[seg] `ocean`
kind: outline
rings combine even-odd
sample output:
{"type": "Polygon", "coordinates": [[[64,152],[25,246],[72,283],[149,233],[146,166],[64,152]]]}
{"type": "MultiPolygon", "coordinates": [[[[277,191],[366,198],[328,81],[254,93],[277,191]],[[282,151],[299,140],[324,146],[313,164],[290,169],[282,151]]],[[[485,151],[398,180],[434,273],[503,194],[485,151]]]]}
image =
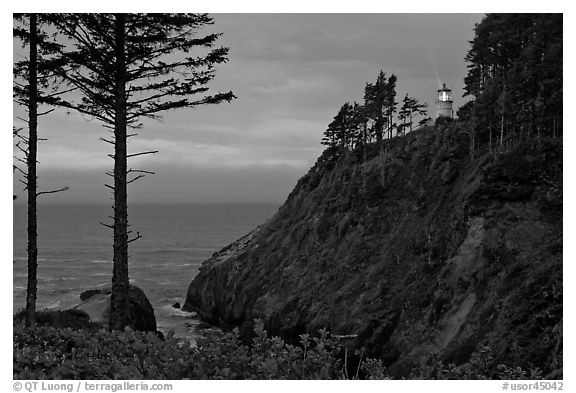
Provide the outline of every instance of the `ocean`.
{"type": "MultiPolygon", "coordinates": [[[[196,275],[201,264],[215,252],[262,224],[278,210],[278,204],[191,205],[129,205],[129,222],[132,233],[140,232],[142,238],[130,244],[129,275],[132,283],[143,289],[154,308],[159,331],[174,330],[178,337],[191,336],[191,328],[198,322],[193,313],[187,313],[171,307],[177,302],[183,305],[189,284],[196,275]]],[[[107,205],[68,205],[40,204],[38,214],[38,290],[37,309],[66,309],[79,303],[79,296],[84,290],[101,287],[111,283],[112,269],[112,231],[99,223],[110,223],[112,208],[107,205]]],[[[27,270],[26,205],[16,203],[13,208],[13,307],[15,312],[25,307],[27,270]]]]}

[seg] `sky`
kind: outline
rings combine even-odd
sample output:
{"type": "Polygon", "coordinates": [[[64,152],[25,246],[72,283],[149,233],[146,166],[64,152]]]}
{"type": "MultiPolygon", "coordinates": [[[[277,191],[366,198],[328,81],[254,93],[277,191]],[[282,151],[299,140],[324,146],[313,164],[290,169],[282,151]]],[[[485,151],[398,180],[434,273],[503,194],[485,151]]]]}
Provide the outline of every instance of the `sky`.
{"type": "MultiPolygon", "coordinates": [[[[453,89],[454,110],[467,101],[462,97],[463,81],[467,71],[464,59],[473,35],[474,24],[480,22],[483,14],[212,14],[215,24],[202,32],[223,32],[218,44],[230,48],[229,62],[217,67],[216,77],[211,85],[212,92],[232,90],[238,98],[232,102],[167,112],[161,121],[146,121],[128,146],[130,154],[145,150],[160,150],[157,154],[130,159],[129,167],[157,172],[129,186],[129,203],[282,203],[296,183],[314,163],[324,148],[319,140],[343,102],[362,101],[364,84],[374,81],[380,70],[397,76],[397,102],[407,93],[428,104],[430,115],[434,116],[435,99],[440,82],[453,89]]],[[[110,179],[104,173],[112,169],[111,146],[98,140],[108,133],[99,122],[62,111],[56,111],[40,119],[39,130],[40,137],[49,139],[39,144],[39,177],[40,191],[69,185],[68,191],[43,197],[42,203],[110,203],[110,191],[103,185],[110,179]]],[[[13,191],[18,197],[17,203],[26,203],[25,193],[16,173],[13,179],[13,191]]],[[[23,56],[25,50],[15,45],[13,57],[23,56]]],[[[14,125],[22,125],[20,120],[14,118],[14,125]]]]}

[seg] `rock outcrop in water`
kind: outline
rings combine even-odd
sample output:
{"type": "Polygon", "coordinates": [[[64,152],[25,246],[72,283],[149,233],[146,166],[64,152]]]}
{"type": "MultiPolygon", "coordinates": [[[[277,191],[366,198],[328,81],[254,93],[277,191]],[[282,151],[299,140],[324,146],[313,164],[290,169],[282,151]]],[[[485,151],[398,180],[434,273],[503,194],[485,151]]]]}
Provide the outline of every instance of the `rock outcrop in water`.
{"type": "Polygon", "coordinates": [[[262,318],[268,331],[288,338],[325,327],[334,334],[356,336],[353,346],[366,348],[369,356],[381,358],[394,375],[401,376],[432,352],[447,362],[462,363],[483,345],[490,346],[495,363],[541,368],[546,374],[562,365],[562,140],[517,145],[499,153],[487,153],[471,158],[466,133],[428,129],[388,141],[382,152],[370,151],[364,161],[362,151],[337,154],[328,149],[297,185],[275,216],[252,232],[207,259],[189,288],[183,309],[196,311],[205,321],[225,327],[238,326],[245,330],[255,318],[262,318]]]}
{"type": "MultiPolygon", "coordinates": [[[[157,326],[153,307],[143,291],[138,287],[134,285],[130,285],[129,290],[130,317],[128,326],[134,330],[140,331],[157,332],[157,326]]],[[[101,323],[108,327],[110,317],[111,287],[109,286],[99,289],[93,289],[85,291],[80,294],[81,303],[74,308],[74,310],[80,310],[86,312],[89,316],[91,321],[101,323]]]]}

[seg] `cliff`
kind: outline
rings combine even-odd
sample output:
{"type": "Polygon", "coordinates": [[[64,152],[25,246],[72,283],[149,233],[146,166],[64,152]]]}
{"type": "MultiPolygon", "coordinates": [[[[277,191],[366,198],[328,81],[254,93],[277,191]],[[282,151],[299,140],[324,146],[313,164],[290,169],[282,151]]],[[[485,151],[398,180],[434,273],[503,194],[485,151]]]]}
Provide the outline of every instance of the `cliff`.
{"type": "Polygon", "coordinates": [[[239,326],[246,328],[254,318],[262,318],[268,331],[288,338],[325,327],[335,335],[352,335],[351,347],[365,347],[369,356],[381,358],[394,375],[402,376],[432,353],[446,362],[462,363],[485,344],[492,349],[493,362],[526,367],[540,367],[546,374],[562,366],[562,140],[520,143],[500,153],[486,152],[471,158],[468,135],[463,131],[430,129],[421,130],[386,142],[382,151],[339,152],[329,148],[296,186],[276,215],[252,232],[212,256],[203,265],[198,276],[190,284],[184,309],[196,311],[204,320],[224,327],[239,326]]]}

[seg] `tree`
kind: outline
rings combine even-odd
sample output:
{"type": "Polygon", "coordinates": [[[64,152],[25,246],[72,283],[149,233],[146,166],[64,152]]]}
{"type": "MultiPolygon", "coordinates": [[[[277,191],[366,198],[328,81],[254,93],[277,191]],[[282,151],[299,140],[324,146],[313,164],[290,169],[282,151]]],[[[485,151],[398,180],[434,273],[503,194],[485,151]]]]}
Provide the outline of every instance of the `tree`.
{"type": "Polygon", "coordinates": [[[396,109],[395,92],[397,77],[393,74],[387,79],[384,72],[381,70],[374,84],[368,83],[365,85],[364,96],[366,116],[374,122],[374,131],[377,143],[380,145],[383,138],[384,129],[386,129],[389,139],[392,135],[392,132],[396,125],[394,124],[393,119],[396,109]]]}
{"type": "Polygon", "coordinates": [[[426,111],[427,104],[422,104],[416,99],[406,94],[402,102],[402,106],[399,112],[399,119],[403,122],[399,126],[399,132],[405,133],[407,128],[411,133],[413,129],[413,118],[418,115],[423,116],[427,116],[427,109],[426,111]]]}
{"type": "Polygon", "coordinates": [[[23,47],[28,47],[28,58],[15,63],[14,68],[13,94],[15,102],[27,109],[27,119],[21,119],[28,124],[28,136],[23,135],[20,129],[13,128],[13,136],[18,139],[15,147],[24,155],[24,159],[17,157],[15,158],[26,166],[26,171],[15,165],[13,169],[20,172],[24,178],[23,182],[27,193],[27,288],[25,320],[27,327],[35,324],[35,317],[37,293],[38,241],[37,226],[37,199],[39,195],[60,192],[68,189],[68,187],[47,191],[38,191],[37,172],[38,131],[38,117],[50,113],[53,109],[43,112],[38,112],[39,104],[54,104],[57,100],[62,91],[58,92],[52,83],[54,75],[50,67],[46,67],[52,56],[61,46],[51,41],[46,33],[40,29],[43,19],[41,15],[33,14],[14,14],[14,21],[13,36],[21,41],[23,47]]]}
{"type": "Polygon", "coordinates": [[[503,147],[505,140],[512,138],[529,138],[534,136],[547,135],[556,137],[561,129],[562,115],[562,80],[563,48],[562,14],[487,14],[475,28],[475,35],[465,59],[468,63],[468,73],[465,79],[465,95],[470,95],[474,97],[473,119],[479,131],[478,138],[481,143],[487,141],[491,149],[494,130],[499,134],[499,145],[503,147]]]}
{"type": "Polygon", "coordinates": [[[374,122],[374,131],[377,144],[380,145],[383,138],[384,120],[385,122],[384,111],[386,99],[386,88],[387,80],[384,72],[381,70],[375,83],[366,83],[364,93],[364,106],[366,110],[367,117],[374,122]]]}
{"type": "Polygon", "coordinates": [[[332,122],[328,125],[321,143],[328,146],[351,147],[353,140],[353,135],[351,130],[352,120],[352,107],[347,101],[339,110],[332,122]]]}
{"type": "Polygon", "coordinates": [[[369,138],[368,119],[367,119],[365,107],[358,103],[354,102],[351,108],[351,112],[350,125],[352,138],[354,147],[361,144],[365,152],[366,146],[369,142],[369,138]]]}
{"type": "Polygon", "coordinates": [[[386,118],[386,123],[388,130],[388,138],[391,139],[393,130],[398,126],[394,122],[394,115],[396,111],[397,102],[395,101],[396,93],[396,87],[397,77],[393,74],[388,78],[388,82],[385,86],[385,104],[384,111],[386,118]]]}
{"type": "Polygon", "coordinates": [[[228,48],[214,46],[220,34],[198,35],[198,30],[213,23],[213,19],[206,14],[69,14],[63,20],[55,21],[55,26],[74,46],[62,51],[61,55],[69,69],[59,75],[69,84],[77,88],[82,94],[81,101],[63,100],[62,105],[97,119],[107,128],[113,130],[113,137],[101,139],[113,146],[114,153],[110,155],[114,162],[114,171],[108,173],[113,179],[113,184],[106,184],[113,191],[113,224],[103,224],[113,230],[113,267],[110,328],[120,330],[129,324],[128,277],[128,245],[141,237],[139,233],[130,240],[128,228],[127,185],[153,172],[129,168],[128,158],[154,153],[158,151],[137,152],[129,154],[127,150],[127,139],[135,134],[128,134],[127,129],[141,127],[143,118],[158,119],[161,113],[169,110],[230,101],[236,97],[232,92],[208,94],[208,85],[216,75],[214,66],[227,61],[228,48]]]}

